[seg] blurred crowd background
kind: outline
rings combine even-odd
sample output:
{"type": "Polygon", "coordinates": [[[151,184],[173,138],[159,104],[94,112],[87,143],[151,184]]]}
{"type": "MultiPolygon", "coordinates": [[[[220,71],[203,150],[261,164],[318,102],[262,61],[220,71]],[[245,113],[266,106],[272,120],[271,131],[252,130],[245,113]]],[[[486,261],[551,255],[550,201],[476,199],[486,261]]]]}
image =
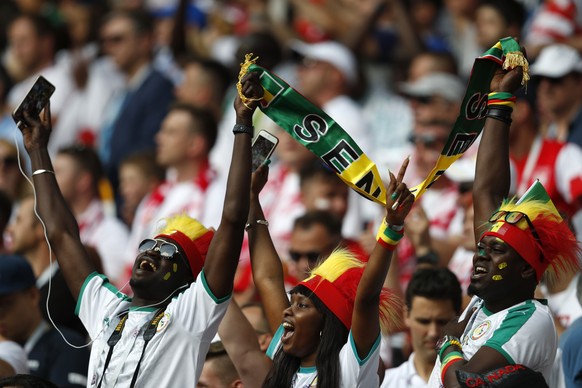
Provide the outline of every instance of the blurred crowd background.
{"type": "MultiPolygon", "coordinates": [[[[582,235],[582,73],[582,0],[268,0],[1,0],[0,11],[0,231],[4,231],[1,251],[25,255],[40,282],[48,264],[48,252],[41,225],[33,214],[34,196],[21,171],[30,174],[20,135],[10,115],[40,73],[57,87],[51,101],[53,132],[49,146],[59,186],[78,221],[82,239],[106,275],[120,288],[125,286],[141,239],[152,235],[161,218],[185,211],[208,226],[218,227],[233,138],[235,83],[244,54],[253,53],[262,67],[269,68],[334,118],[356,141],[387,178],[387,168],[395,171],[408,154],[413,158],[405,179],[411,186],[421,182],[433,168],[459,112],[474,59],[503,37],[514,36],[525,46],[531,64],[532,82],[518,96],[511,129],[512,193],[520,196],[536,178],[541,180],[557,206],[582,235]]],[[[328,168],[258,111],[254,116],[255,130],[266,129],[280,139],[272,161],[269,181],[261,197],[273,240],[286,266],[288,286],[306,277],[311,267],[340,243],[367,258],[384,210],[351,192],[328,168]]],[[[402,293],[417,267],[448,267],[456,275],[466,296],[475,248],[471,197],[476,151],[476,144],[423,196],[407,220],[405,236],[385,284],[402,293]]],[[[548,298],[560,332],[582,314],[575,292],[579,274],[554,285],[544,285],[539,292],[548,298]]],[[[242,304],[256,302],[245,244],[235,282],[235,298],[242,304]]],[[[410,352],[410,339],[404,334],[391,337],[383,355],[386,365],[398,365],[410,352]]],[[[74,327],[72,310],[59,323],[74,327]]]]}

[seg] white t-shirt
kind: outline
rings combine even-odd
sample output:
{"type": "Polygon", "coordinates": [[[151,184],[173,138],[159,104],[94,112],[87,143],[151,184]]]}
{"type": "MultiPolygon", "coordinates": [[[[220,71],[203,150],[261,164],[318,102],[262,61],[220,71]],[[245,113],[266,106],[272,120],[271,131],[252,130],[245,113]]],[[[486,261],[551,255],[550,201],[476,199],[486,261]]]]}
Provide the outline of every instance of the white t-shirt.
{"type": "MultiPolygon", "coordinates": [[[[157,327],[157,332],[148,344],[143,357],[136,382],[137,387],[193,387],[197,384],[209,346],[227,309],[230,296],[218,300],[208,287],[203,272],[198,277],[197,281],[171,301],[157,327]]],[[[101,387],[129,387],[144,345],[143,332],[155,314],[157,307],[141,308],[131,307],[131,299],[121,293],[102,275],[93,272],[85,281],[78,300],[76,312],[85,326],[93,342],[88,374],[88,387],[96,387],[100,381],[109,347],[107,342],[119,321],[119,315],[129,309],[129,313],[121,338],[115,347],[101,387]]]]}
{"type": "Polygon", "coordinates": [[[418,373],[414,365],[414,352],[409,357],[409,359],[398,367],[392,368],[386,370],[383,382],[380,388],[423,388],[427,387],[427,384],[418,373]]]}
{"type": "MultiPolygon", "coordinates": [[[[379,363],[380,342],[381,336],[379,335],[370,352],[363,360],[359,358],[352,335],[351,330],[348,339],[340,351],[339,358],[341,377],[340,388],[358,388],[379,387],[378,367],[379,363]]],[[[317,386],[317,374],[316,367],[310,367],[306,368],[301,368],[297,371],[291,388],[308,388],[317,386]]],[[[281,344],[281,340],[284,330],[281,325],[276,332],[267,351],[267,356],[273,359],[281,344]]]]}
{"type": "Polygon", "coordinates": [[[4,361],[10,365],[14,370],[16,374],[29,374],[28,363],[28,359],[26,354],[24,350],[21,346],[14,342],[6,340],[2,340],[0,343],[0,360],[4,361]]]}
{"type": "Polygon", "coordinates": [[[103,271],[113,283],[117,284],[123,274],[124,266],[124,252],[126,248],[129,234],[127,228],[119,219],[114,216],[107,214],[104,203],[98,199],[94,199],[89,205],[85,211],[76,217],[79,227],[80,238],[83,244],[93,247],[96,249],[101,259],[103,267],[103,271]]]}
{"type": "MultiPolygon", "coordinates": [[[[470,360],[483,345],[493,348],[504,356],[509,364],[520,364],[543,374],[546,381],[550,381],[550,377],[557,349],[557,336],[549,308],[540,301],[531,299],[520,303],[496,313],[492,313],[485,308],[482,298],[474,297],[459,319],[460,322],[473,307],[477,308],[460,339],[465,359],[470,360]]],[[[441,363],[438,356],[429,381],[429,387],[443,387],[441,379],[441,363]]]]}
{"type": "Polygon", "coordinates": [[[362,151],[368,155],[372,155],[372,145],[370,140],[370,136],[366,130],[366,123],[360,107],[353,99],[345,95],[340,95],[328,101],[322,105],[322,110],[326,113],[343,128],[348,135],[356,142],[362,151]]]}

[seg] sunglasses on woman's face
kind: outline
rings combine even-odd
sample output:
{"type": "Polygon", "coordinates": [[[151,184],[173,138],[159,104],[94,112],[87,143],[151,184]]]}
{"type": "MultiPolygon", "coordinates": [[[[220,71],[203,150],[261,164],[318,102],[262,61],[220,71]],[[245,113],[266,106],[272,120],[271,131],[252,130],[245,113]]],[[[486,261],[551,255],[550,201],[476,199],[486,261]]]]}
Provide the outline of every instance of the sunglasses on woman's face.
{"type": "Polygon", "coordinates": [[[160,255],[162,259],[171,260],[177,255],[181,255],[179,250],[176,245],[166,241],[157,239],[144,239],[139,246],[139,252],[142,253],[148,251],[159,251],[160,255]]]}

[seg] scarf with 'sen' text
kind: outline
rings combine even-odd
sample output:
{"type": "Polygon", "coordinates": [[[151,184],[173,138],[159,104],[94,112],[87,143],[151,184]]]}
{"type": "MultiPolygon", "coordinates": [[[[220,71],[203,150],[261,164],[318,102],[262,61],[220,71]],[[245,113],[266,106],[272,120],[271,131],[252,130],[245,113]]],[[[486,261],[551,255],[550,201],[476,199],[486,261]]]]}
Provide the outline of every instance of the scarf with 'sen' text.
{"type": "MultiPolygon", "coordinates": [[[[345,183],[365,197],[375,202],[385,205],[386,189],[376,166],[337,122],[274,74],[256,64],[249,54],[241,68],[239,79],[247,72],[258,72],[264,92],[259,108],[270,118],[297,141],[306,147],[336,172],[345,183]]],[[[524,82],[529,80],[527,62],[518,43],[513,38],[504,38],[476,59],[459,114],[435,167],[424,181],[410,190],[418,198],[436,181],[453,162],[460,158],[463,154],[474,142],[482,131],[487,109],[487,100],[492,78],[501,65],[504,69],[524,66],[524,82]]]]}

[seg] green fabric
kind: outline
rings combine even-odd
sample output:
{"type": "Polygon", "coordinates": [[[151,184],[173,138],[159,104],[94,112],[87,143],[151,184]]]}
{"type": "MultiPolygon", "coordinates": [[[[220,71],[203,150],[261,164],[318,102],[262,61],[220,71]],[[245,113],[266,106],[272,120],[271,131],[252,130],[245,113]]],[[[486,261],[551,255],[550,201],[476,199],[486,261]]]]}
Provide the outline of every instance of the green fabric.
{"type": "MultiPolygon", "coordinates": [[[[336,172],[343,181],[363,196],[378,203],[385,204],[385,188],[376,166],[362,151],[353,139],[328,115],[309,101],[274,74],[252,63],[247,70],[260,73],[260,83],[265,91],[265,95],[259,106],[264,113],[297,141],[314,153],[336,172]]],[[[483,128],[491,80],[507,53],[521,51],[519,44],[513,38],[505,38],[476,59],[459,115],[450,134],[436,166],[425,180],[411,190],[417,198],[438,179],[451,164],[460,157],[475,141],[483,128]]]]}
{"type": "Polygon", "coordinates": [[[249,72],[259,72],[261,84],[266,93],[259,107],[264,113],[297,141],[323,160],[331,168],[351,187],[369,199],[381,203],[385,203],[385,191],[376,166],[372,163],[364,168],[354,180],[345,179],[342,175],[350,165],[357,161],[363,166],[368,159],[353,139],[346,133],[344,129],[322,110],[309,101],[274,74],[254,64],[249,67],[249,72]]]}
{"type": "Polygon", "coordinates": [[[522,51],[519,45],[513,38],[504,38],[478,58],[476,58],[465,94],[461,106],[460,113],[451,131],[435,167],[422,183],[411,189],[417,198],[437,180],[453,162],[460,158],[463,154],[475,141],[483,129],[487,107],[487,102],[491,81],[495,73],[503,63],[506,53],[522,51]]]}

